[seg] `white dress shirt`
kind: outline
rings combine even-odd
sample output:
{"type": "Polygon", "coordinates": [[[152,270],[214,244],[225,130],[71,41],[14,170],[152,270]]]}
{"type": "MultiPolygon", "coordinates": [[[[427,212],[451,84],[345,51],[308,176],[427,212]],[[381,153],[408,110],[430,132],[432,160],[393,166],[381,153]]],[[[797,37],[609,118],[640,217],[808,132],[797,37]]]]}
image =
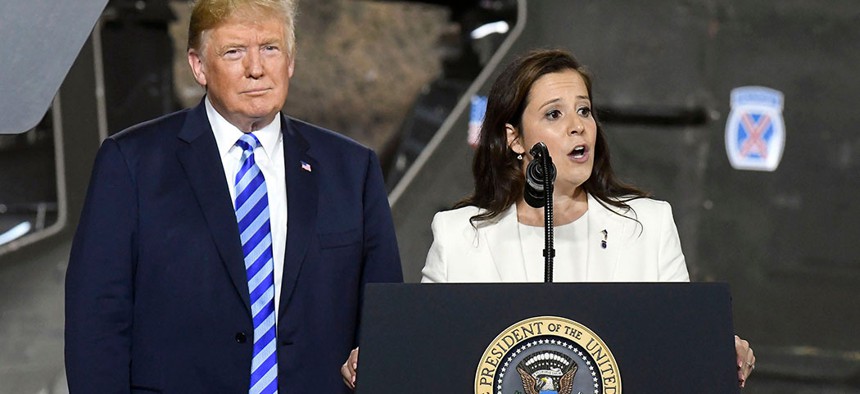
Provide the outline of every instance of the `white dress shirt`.
{"type": "MultiPolygon", "coordinates": [[[[283,137],[281,133],[281,117],[277,115],[271,123],[253,133],[262,144],[254,149],[255,161],[262,171],[266,183],[269,206],[274,262],[275,310],[278,311],[286,244],[287,226],[287,211],[286,180],[284,158],[283,137]]],[[[207,96],[205,102],[208,118],[214,134],[218,148],[232,202],[235,210],[235,177],[240,167],[242,149],[235,145],[243,132],[229,122],[215,110],[207,96]]]]}

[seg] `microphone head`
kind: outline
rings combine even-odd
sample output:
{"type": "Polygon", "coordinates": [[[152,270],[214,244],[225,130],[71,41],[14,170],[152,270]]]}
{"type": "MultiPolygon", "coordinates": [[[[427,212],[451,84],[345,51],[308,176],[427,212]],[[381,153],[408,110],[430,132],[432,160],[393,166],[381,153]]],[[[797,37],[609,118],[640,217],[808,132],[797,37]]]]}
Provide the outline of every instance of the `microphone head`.
{"type": "Polygon", "coordinates": [[[538,141],[530,150],[530,154],[536,159],[541,156],[545,154],[549,157],[548,150],[548,149],[545,144],[541,141],[538,141]]]}
{"type": "Polygon", "coordinates": [[[544,143],[538,142],[530,151],[533,158],[529,163],[526,170],[526,181],[524,193],[524,198],[527,203],[534,208],[539,208],[545,206],[544,179],[546,178],[540,162],[545,157],[551,185],[555,180],[557,175],[555,167],[544,143]]]}

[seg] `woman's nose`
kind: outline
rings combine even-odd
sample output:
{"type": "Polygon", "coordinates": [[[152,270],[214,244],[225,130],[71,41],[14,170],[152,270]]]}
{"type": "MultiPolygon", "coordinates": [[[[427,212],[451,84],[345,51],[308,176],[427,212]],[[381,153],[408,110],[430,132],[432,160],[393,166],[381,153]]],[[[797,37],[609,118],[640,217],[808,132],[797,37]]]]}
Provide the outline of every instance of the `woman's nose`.
{"type": "Polygon", "coordinates": [[[573,119],[573,123],[570,128],[570,133],[573,134],[578,134],[583,132],[584,130],[584,122],[580,119],[573,119]]]}

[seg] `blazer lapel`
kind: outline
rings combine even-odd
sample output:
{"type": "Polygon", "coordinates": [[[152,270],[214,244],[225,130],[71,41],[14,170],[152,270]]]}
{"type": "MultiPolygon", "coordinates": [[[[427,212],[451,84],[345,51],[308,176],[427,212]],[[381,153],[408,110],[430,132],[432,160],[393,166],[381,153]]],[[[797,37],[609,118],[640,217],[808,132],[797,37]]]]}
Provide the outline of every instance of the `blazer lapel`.
{"type": "Polygon", "coordinates": [[[586,277],[586,282],[606,282],[613,281],[618,265],[619,252],[625,247],[626,241],[629,237],[628,226],[636,222],[625,218],[602,206],[596,199],[589,194],[588,199],[588,253],[586,277]]]}
{"type": "Polygon", "coordinates": [[[517,217],[516,204],[504,212],[495,224],[489,225],[483,229],[483,239],[487,246],[501,282],[526,282],[527,278],[523,258],[521,243],[517,226],[517,217]]]}
{"type": "Polygon", "coordinates": [[[178,138],[186,143],[177,150],[177,155],[203,213],[217,249],[234,285],[250,314],[250,301],[243,255],[235,214],[226,183],[223,167],[214,136],[205,109],[203,100],[198,106],[190,110],[178,138]]]}
{"type": "Polygon", "coordinates": [[[282,129],[285,154],[284,158],[287,190],[288,208],[288,215],[286,247],[281,293],[279,307],[279,318],[285,313],[287,305],[295,287],[297,279],[309,245],[317,233],[316,224],[317,220],[318,188],[317,176],[318,164],[309,154],[310,146],[290,119],[282,115],[282,129]]]}

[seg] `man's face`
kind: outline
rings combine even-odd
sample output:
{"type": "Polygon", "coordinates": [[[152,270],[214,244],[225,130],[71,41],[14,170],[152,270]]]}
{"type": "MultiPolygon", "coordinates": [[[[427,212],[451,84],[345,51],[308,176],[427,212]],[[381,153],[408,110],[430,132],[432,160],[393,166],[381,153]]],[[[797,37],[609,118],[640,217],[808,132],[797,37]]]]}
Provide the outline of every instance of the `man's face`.
{"type": "Polygon", "coordinates": [[[208,97],[215,109],[232,124],[244,132],[254,131],[270,123],[282,108],[287,98],[289,83],[294,67],[293,58],[287,47],[285,25],[281,19],[276,17],[250,14],[233,15],[216,27],[203,33],[200,50],[189,49],[188,60],[197,82],[206,88],[208,97]]]}

